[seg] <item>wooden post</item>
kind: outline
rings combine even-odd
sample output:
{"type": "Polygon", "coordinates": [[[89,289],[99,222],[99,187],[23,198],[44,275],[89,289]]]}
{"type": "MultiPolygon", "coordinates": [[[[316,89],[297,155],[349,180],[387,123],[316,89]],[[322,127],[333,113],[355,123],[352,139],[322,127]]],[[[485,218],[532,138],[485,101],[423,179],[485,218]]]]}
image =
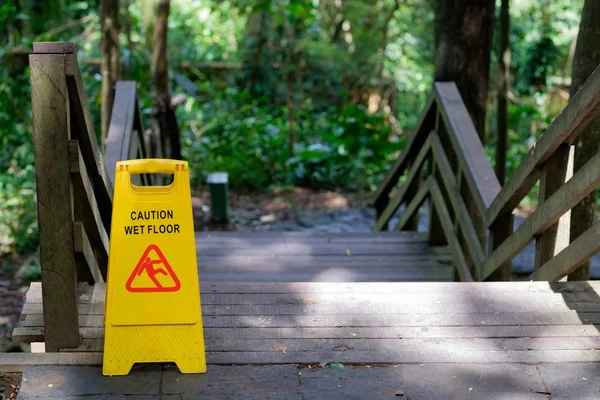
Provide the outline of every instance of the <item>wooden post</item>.
{"type": "MultiPolygon", "coordinates": [[[[540,181],[539,200],[540,205],[556,192],[564,183],[572,177],[573,173],[574,147],[567,145],[561,145],[544,165],[540,181]]],[[[570,217],[571,211],[567,211],[558,221],[536,238],[535,269],[539,269],[544,264],[569,245],[570,237],[570,217]]]]}
{"type": "MultiPolygon", "coordinates": [[[[495,249],[499,247],[501,243],[513,233],[514,216],[511,214],[499,217],[496,221],[490,228],[490,245],[488,254],[491,254],[495,249]]],[[[484,280],[488,281],[510,281],[512,277],[512,262],[510,259],[502,264],[491,274],[484,280]]]]}
{"type": "MultiPolygon", "coordinates": [[[[479,212],[472,189],[464,177],[461,177],[459,191],[463,199],[477,237],[480,246],[485,250],[487,241],[485,228],[483,218],[479,212]]],[[[475,280],[481,280],[480,273],[480,265],[477,265],[471,254],[465,241],[465,240],[469,240],[460,229],[459,220],[458,222],[459,215],[455,216],[457,225],[457,231],[461,232],[458,236],[460,240],[465,260],[470,271],[475,280]]],[[[463,175],[462,171],[459,167],[459,174],[463,175]]]]}
{"type": "Polygon", "coordinates": [[[70,106],[65,71],[65,54],[74,52],[73,44],[61,43],[36,43],[30,60],[33,124],[39,228],[44,322],[44,334],[47,352],[55,352],[64,347],[78,347],[79,333],[77,299],[77,271],[74,253],[72,187],[70,177],[69,160],[70,106]]]}
{"type": "MultiPolygon", "coordinates": [[[[422,167],[417,173],[413,180],[409,185],[405,193],[404,198],[404,204],[408,205],[415,196],[419,190],[419,188],[421,183],[422,167]]],[[[418,214],[418,210],[408,221],[401,230],[406,231],[418,231],[419,212],[418,214]]]]}
{"type": "MultiPolygon", "coordinates": [[[[433,201],[430,198],[429,203],[429,246],[444,246],[448,244],[448,242],[445,236],[441,222],[433,201]]],[[[436,176],[436,171],[438,167],[434,160],[433,156],[430,162],[431,168],[430,166],[431,175],[435,180],[439,182],[436,176]]]]}
{"type": "MultiPolygon", "coordinates": [[[[387,195],[381,199],[385,199],[385,201],[379,201],[374,204],[374,206],[376,214],[375,219],[375,223],[378,223],[377,222],[383,213],[385,209],[389,203],[389,195],[387,195]]],[[[381,231],[388,231],[389,227],[389,223],[386,223],[386,224],[382,226],[381,231]]]]}

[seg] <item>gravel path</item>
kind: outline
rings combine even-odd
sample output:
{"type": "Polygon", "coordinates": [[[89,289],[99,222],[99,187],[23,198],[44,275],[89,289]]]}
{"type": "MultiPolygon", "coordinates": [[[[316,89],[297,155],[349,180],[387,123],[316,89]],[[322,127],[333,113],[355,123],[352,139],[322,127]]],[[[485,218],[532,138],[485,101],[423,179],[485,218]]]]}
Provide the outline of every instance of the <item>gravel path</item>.
{"type": "MultiPolygon", "coordinates": [[[[295,221],[271,225],[267,230],[276,231],[302,231],[328,233],[333,232],[367,232],[373,230],[375,215],[374,209],[370,208],[364,209],[350,209],[342,211],[335,211],[303,218],[299,219],[295,221]]],[[[514,274],[521,275],[532,273],[535,256],[535,243],[533,242],[514,258],[512,268],[514,274]]],[[[418,230],[423,232],[427,231],[428,216],[427,213],[427,207],[423,207],[420,212],[418,230]]],[[[600,279],[600,254],[597,254],[592,260],[592,279],[600,279]]],[[[523,217],[515,217],[515,230],[526,220],[523,217]]],[[[392,226],[396,223],[394,218],[389,225],[392,226]]],[[[398,213],[399,216],[402,210],[398,213]]]]}

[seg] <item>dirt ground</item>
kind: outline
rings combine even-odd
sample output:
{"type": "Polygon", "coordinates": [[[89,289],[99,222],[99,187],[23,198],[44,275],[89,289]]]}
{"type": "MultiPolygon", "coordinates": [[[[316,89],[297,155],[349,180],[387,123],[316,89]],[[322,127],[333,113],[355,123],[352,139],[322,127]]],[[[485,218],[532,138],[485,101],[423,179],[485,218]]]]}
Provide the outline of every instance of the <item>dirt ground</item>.
{"type": "Polygon", "coordinates": [[[11,400],[16,398],[21,382],[22,373],[0,373],[0,399],[5,400],[11,400]]]}
{"type": "Polygon", "coordinates": [[[214,231],[218,230],[235,231],[257,231],[265,229],[272,224],[292,221],[306,216],[325,212],[365,207],[367,202],[367,195],[360,192],[341,192],[323,191],[316,192],[303,188],[294,188],[289,190],[259,193],[230,193],[230,223],[225,225],[212,222],[210,210],[210,196],[207,191],[193,193],[193,206],[195,229],[199,231],[214,231]]]}

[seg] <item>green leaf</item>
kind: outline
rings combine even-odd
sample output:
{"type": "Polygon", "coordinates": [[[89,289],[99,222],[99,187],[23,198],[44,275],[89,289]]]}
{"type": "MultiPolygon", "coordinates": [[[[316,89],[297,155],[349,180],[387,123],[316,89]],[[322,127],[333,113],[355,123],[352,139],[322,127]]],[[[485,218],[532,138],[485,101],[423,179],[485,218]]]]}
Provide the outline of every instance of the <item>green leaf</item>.
{"type": "Polygon", "coordinates": [[[345,366],[343,364],[339,363],[333,363],[329,365],[329,368],[336,371],[343,371],[345,370],[345,366]]]}

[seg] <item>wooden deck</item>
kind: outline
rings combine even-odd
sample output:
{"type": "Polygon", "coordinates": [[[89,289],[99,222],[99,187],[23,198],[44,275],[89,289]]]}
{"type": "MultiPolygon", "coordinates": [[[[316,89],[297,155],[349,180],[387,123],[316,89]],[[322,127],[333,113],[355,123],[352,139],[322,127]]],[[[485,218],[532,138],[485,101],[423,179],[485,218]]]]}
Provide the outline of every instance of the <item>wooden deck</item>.
{"type": "MultiPolygon", "coordinates": [[[[436,276],[432,271],[446,271],[442,250],[428,250],[419,234],[401,233],[312,235],[306,234],[268,234],[212,233],[198,235],[202,307],[208,362],[212,364],[274,364],[331,362],[376,364],[381,363],[520,363],[600,362],[600,282],[567,282],[563,283],[521,282],[461,283],[447,282],[384,282],[436,276]],[[338,278],[342,281],[360,280],[361,282],[324,282],[338,278]]],[[[100,364],[104,333],[103,322],[105,286],[80,284],[78,297],[81,346],[63,351],[87,353],[81,357],[63,358],[61,362],[100,364]]],[[[26,342],[44,341],[41,284],[32,283],[22,314],[22,326],[15,329],[13,339],[26,342]]],[[[33,363],[57,362],[52,356],[33,363]]]]}
{"type": "Polygon", "coordinates": [[[213,232],[197,234],[197,247],[200,282],[377,282],[422,281],[452,281],[451,254],[447,248],[429,248],[424,234],[415,232],[343,233],[262,232],[213,232]]]}

